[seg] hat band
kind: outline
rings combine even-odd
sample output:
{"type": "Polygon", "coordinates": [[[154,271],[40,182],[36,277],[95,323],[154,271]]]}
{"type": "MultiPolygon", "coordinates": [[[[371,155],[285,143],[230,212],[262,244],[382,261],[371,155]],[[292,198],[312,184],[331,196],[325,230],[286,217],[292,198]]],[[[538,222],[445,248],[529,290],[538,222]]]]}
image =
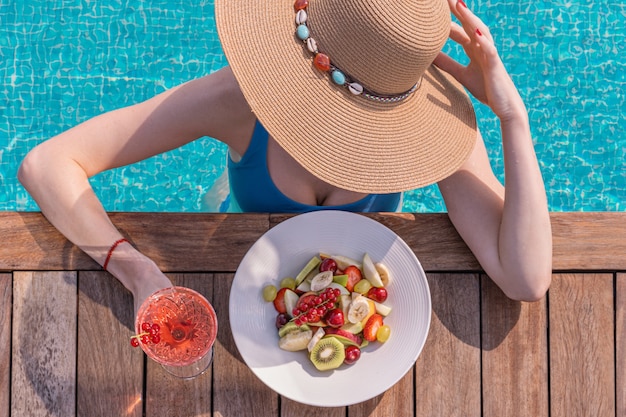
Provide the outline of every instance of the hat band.
{"type": "Polygon", "coordinates": [[[353,95],[362,96],[373,101],[383,103],[395,103],[405,99],[418,89],[421,83],[421,79],[408,90],[402,93],[389,95],[377,93],[371,90],[366,88],[359,82],[347,74],[332,63],[329,56],[319,51],[315,39],[310,36],[310,32],[307,25],[308,17],[307,9],[308,7],[308,0],[296,0],[294,6],[296,13],[296,36],[305,44],[308,51],[314,55],[313,64],[320,71],[329,73],[330,77],[334,84],[348,89],[353,95]]]}

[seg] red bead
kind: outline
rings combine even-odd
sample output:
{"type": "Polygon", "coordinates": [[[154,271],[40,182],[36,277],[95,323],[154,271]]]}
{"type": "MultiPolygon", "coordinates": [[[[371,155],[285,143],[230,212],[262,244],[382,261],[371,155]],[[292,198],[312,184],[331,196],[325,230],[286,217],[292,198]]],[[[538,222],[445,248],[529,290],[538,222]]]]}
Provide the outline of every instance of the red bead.
{"type": "Polygon", "coordinates": [[[305,9],[308,7],[308,0],[296,0],[294,4],[294,8],[296,12],[297,11],[305,9]]]}
{"type": "Polygon", "coordinates": [[[314,65],[318,70],[326,72],[330,70],[330,59],[328,56],[321,53],[317,53],[319,54],[316,54],[313,62],[314,65]]]}

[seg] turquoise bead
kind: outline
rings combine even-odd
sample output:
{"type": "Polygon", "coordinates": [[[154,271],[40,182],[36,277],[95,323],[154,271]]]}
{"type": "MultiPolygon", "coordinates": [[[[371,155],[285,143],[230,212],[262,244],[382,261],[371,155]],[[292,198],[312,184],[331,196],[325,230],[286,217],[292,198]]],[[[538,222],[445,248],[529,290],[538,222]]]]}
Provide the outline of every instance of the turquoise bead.
{"type": "Polygon", "coordinates": [[[341,86],[345,84],[346,82],[346,78],[344,74],[342,72],[338,70],[334,70],[331,75],[334,83],[341,86]]]}
{"type": "Polygon", "coordinates": [[[296,32],[297,36],[300,40],[304,41],[309,38],[310,35],[308,27],[306,25],[302,24],[297,27],[297,31],[296,32]]]}

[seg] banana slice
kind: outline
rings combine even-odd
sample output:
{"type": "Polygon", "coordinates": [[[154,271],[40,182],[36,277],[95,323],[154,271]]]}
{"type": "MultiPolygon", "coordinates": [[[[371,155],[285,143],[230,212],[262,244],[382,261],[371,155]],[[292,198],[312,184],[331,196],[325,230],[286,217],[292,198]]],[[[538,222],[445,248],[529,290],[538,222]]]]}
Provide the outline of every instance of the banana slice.
{"type": "Polygon", "coordinates": [[[317,343],[320,339],[321,340],[325,333],[324,329],[321,326],[312,337],[308,343],[307,346],[308,351],[310,352],[317,343]]]}
{"type": "Polygon", "coordinates": [[[368,314],[370,309],[369,304],[365,296],[359,295],[352,299],[352,301],[348,309],[348,321],[352,323],[357,323],[364,319],[368,314]]]}
{"type": "Polygon", "coordinates": [[[313,336],[313,333],[310,329],[305,331],[295,331],[287,333],[287,334],[279,339],[279,347],[284,350],[289,351],[298,351],[306,349],[308,344],[313,336]]]}
{"type": "Polygon", "coordinates": [[[388,269],[384,264],[379,262],[375,264],[375,268],[379,274],[381,280],[385,287],[386,287],[392,282],[392,278],[390,273],[388,269]]]}
{"type": "Polygon", "coordinates": [[[326,271],[319,273],[312,278],[310,287],[312,291],[319,291],[329,286],[333,281],[333,275],[332,271],[326,271]]]}

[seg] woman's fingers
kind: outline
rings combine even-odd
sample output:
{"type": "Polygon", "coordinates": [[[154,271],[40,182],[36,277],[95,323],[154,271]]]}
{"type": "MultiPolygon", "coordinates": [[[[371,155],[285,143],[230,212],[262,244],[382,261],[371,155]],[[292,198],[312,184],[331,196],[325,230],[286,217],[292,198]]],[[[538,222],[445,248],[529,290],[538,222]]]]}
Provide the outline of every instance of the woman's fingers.
{"type": "Polygon", "coordinates": [[[471,42],[470,38],[463,28],[458,24],[454,22],[451,23],[450,37],[453,41],[463,46],[471,42]]]}
{"type": "Polygon", "coordinates": [[[491,34],[488,27],[474,14],[471,11],[463,0],[448,0],[452,11],[461,24],[464,31],[470,39],[475,39],[476,36],[483,36],[490,40],[492,40],[491,34]]]}
{"type": "Polygon", "coordinates": [[[458,62],[446,54],[442,52],[440,52],[433,62],[434,65],[453,76],[457,81],[461,82],[461,74],[464,67],[458,62]]]}

